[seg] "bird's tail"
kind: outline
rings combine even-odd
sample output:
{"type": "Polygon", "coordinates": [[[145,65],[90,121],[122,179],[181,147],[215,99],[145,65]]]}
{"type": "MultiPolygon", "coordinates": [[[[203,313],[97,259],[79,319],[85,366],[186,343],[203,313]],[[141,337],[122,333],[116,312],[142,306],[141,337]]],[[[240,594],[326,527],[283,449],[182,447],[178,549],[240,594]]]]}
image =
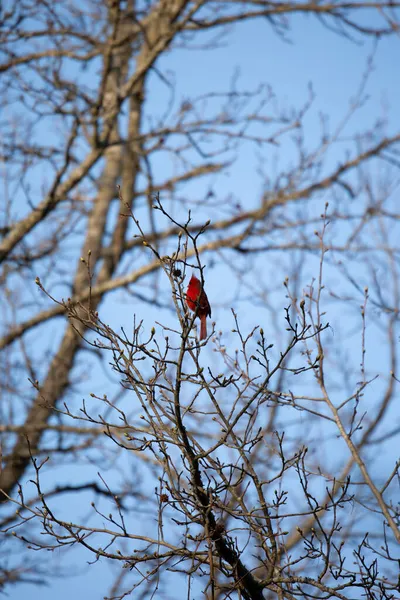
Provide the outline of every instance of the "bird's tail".
{"type": "Polygon", "coordinates": [[[206,338],[207,336],[207,325],[206,320],[207,316],[205,314],[200,317],[200,324],[201,322],[200,331],[200,340],[202,340],[206,338]]]}

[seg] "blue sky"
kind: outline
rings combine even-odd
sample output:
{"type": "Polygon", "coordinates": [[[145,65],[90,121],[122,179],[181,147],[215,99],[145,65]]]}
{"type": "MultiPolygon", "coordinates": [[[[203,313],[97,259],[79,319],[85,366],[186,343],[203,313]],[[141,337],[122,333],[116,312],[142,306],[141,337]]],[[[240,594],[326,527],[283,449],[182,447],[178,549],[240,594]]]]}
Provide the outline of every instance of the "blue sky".
{"type": "MultiPolygon", "coordinates": [[[[312,110],[307,118],[306,138],[309,145],[316,144],[319,138],[319,111],[328,114],[331,128],[335,129],[346,113],[351,99],[359,88],[368,59],[374,48],[372,41],[357,44],[332,33],[311,18],[293,17],[289,43],[285,42],[274,33],[266,20],[253,21],[233,27],[221,48],[210,50],[174,50],[163,58],[157,66],[164,73],[171,72],[176,83],[176,103],[201,94],[229,89],[233,74],[238,73],[238,89],[256,89],[262,84],[271,86],[276,97],[276,103],[281,108],[299,107],[306,101],[310,81],[316,96],[312,110]]],[[[384,113],[387,119],[387,132],[392,132],[398,128],[398,107],[400,103],[400,80],[397,76],[397,66],[400,62],[400,42],[395,36],[379,43],[373,58],[374,70],[369,79],[366,92],[369,99],[348,125],[343,133],[343,138],[368,128],[384,113]]],[[[265,183],[256,171],[261,156],[252,148],[241,153],[228,175],[223,175],[215,179],[216,194],[226,195],[231,192],[243,205],[249,208],[258,204],[265,183]]],[[[39,592],[41,600],[52,600],[55,594],[62,600],[73,597],[97,600],[104,596],[113,577],[113,569],[103,560],[83,574],[70,578],[54,582],[39,592]]],[[[224,305],[233,305],[235,293],[224,281],[225,266],[222,261],[207,269],[207,288],[217,326],[223,330],[226,343],[232,342],[232,317],[224,305]]],[[[124,292],[115,292],[102,308],[102,319],[111,324],[125,324],[128,328],[132,322],[132,310],[140,310],[124,292]],[[117,299],[118,311],[114,310],[117,299]]],[[[153,77],[148,86],[147,116],[162,115],[168,98],[168,89],[153,77]]],[[[242,307],[241,320],[244,328],[250,328],[262,320],[265,329],[273,329],[274,324],[269,323],[269,310],[247,311],[245,300],[236,307],[242,307]]],[[[285,143],[284,150],[272,148],[265,151],[263,166],[266,171],[273,166],[275,154],[282,165],[294,159],[294,148],[285,143]]],[[[146,327],[151,327],[155,320],[173,323],[174,316],[168,311],[157,311],[148,307],[140,313],[146,327]]],[[[287,274],[281,269],[271,284],[273,291],[273,301],[285,305],[284,289],[281,283],[287,274]]],[[[81,509],[85,501],[84,495],[69,499],[61,510],[67,515],[70,510],[76,510],[82,514],[89,513],[90,507],[81,509]]],[[[68,556],[57,550],[52,553],[42,552],[44,562],[54,561],[63,567],[70,564],[68,556]]],[[[370,359],[376,368],[384,370],[385,364],[383,353],[379,353],[372,342],[370,359]]],[[[206,190],[206,184],[196,182],[185,187],[188,196],[200,197],[206,190]]],[[[302,275],[304,287],[319,261],[316,257],[302,275]]],[[[9,593],[12,600],[26,597],[27,588],[20,587],[9,593]]],[[[336,336],[343,335],[345,340],[349,328],[346,322],[336,324],[336,336]]],[[[273,277],[273,265],[269,265],[258,276],[264,278],[273,277]]],[[[343,157],[339,148],[329,156],[333,165],[343,157]]],[[[88,378],[87,393],[92,392],[96,374],[94,370],[88,378]]],[[[88,558],[84,551],[79,551],[79,559],[74,556],[73,565],[88,558]]],[[[206,208],[203,215],[199,211],[195,216],[195,222],[208,217],[206,208]]],[[[348,352],[353,352],[353,337],[348,337],[348,352]]],[[[213,352],[210,344],[206,360],[213,360],[213,352]]],[[[317,202],[311,205],[318,215],[321,209],[317,202]]],[[[65,472],[58,467],[56,476],[62,479],[65,472]]],[[[256,289],[258,280],[248,282],[256,289]]],[[[71,472],[71,477],[79,477],[79,472],[71,472]]],[[[163,178],[161,163],[158,177],[163,178]]],[[[48,477],[52,478],[54,471],[49,470],[48,477]]],[[[282,257],[283,270],[286,259],[282,257]]]]}

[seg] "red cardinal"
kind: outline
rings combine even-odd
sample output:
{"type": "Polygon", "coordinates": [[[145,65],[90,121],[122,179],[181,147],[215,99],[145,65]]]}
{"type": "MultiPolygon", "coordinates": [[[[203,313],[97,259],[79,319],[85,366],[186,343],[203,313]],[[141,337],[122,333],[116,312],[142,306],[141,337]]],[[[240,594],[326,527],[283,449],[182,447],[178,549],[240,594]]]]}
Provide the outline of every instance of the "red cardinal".
{"type": "Polygon", "coordinates": [[[206,320],[207,316],[211,316],[211,308],[206,294],[201,285],[201,281],[194,275],[191,276],[186,295],[186,303],[190,310],[195,311],[197,310],[197,315],[200,319],[201,323],[200,334],[200,340],[207,338],[207,327],[206,320]]]}

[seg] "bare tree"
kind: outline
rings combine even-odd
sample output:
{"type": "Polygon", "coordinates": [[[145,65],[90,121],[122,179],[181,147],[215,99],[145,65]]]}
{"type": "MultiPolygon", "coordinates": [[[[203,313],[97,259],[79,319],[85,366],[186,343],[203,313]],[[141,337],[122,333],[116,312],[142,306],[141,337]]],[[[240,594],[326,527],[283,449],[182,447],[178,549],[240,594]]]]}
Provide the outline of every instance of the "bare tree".
{"type": "Polygon", "coordinates": [[[173,82],[163,62],[172,53],[202,44],[213,51],[208,32],[226,36],[230,25],[263,18],[266,31],[287,38],[292,14],[310,14],[342,36],[379,39],[398,32],[398,2],[289,3],[175,0],[136,2],[81,3],[5,2],[0,14],[3,209],[0,250],[3,301],[1,422],[4,565],[0,570],[0,584],[43,583],[55,569],[38,568],[37,550],[83,546],[92,560],[111,560],[119,570],[107,597],[120,598],[136,590],[144,596],[164,596],[172,582],[184,578],[185,594],[203,592],[208,598],[337,597],[395,598],[398,591],[399,509],[395,494],[399,475],[396,406],[399,289],[396,194],[400,132],[387,133],[380,120],[346,143],[340,162],[332,166],[332,153],[354,114],[362,106],[371,68],[369,63],[347,114],[333,132],[322,121],[320,141],[314,148],[306,144],[307,117],[313,109],[314,95],[289,112],[280,108],[270,87],[241,91],[235,78],[226,94],[210,90],[199,97],[175,101],[173,82]],[[195,340],[196,315],[187,314],[184,295],[188,268],[192,266],[206,288],[215,264],[221,264],[236,294],[231,347],[215,325],[205,345],[195,340]],[[294,141],[297,162],[261,175],[264,190],[259,198],[216,197],[212,183],[231,169],[235,158],[253,144],[261,153],[280,152],[294,141]],[[161,116],[148,117],[152,87],[161,83],[169,96],[161,116]],[[118,311],[128,297],[131,306],[152,315],[150,326],[137,310],[129,331],[118,322],[118,311]],[[89,518],[73,511],[64,519],[65,499],[81,496],[89,518]],[[245,304],[258,310],[255,327],[239,309],[245,304]],[[117,317],[111,325],[104,316],[111,301],[117,317]],[[70,470],[77,465],[87,465],[78,477],[70,470]],[[207,191],[193,194],[193,181],[207,191]],[[382,466],[375,463],[378,454],[388,457],[382,466]]]}

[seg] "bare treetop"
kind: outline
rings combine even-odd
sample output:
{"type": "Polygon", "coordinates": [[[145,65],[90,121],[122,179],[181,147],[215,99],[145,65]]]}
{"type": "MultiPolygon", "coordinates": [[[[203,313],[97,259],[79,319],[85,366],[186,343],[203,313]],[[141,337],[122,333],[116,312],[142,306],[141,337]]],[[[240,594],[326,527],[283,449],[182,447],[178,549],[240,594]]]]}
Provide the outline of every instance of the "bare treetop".
{"type": "MultiPolygon", "coordinates": [[[[0,251],[2,299],[0,403],[2,530],[0,586],[36,585],[71,573],[78,546],[88,561],[114,564],[100,597],[178,597],[228,598],[359,598],[392,600],[398,596],[399,482],[397,383],[400,296],[399,283],[399,132],[383,111],[365,118],[380,42],[391,40],[394,79],[397,61],[400,2],[289,2],[202,0],[44,2],[4,1],[0,9],[0,153],[1,181],[0,251]],[[280,99],[266,65],[273,62],[286,81],[286,65],[276,56],[267,56],[252,43],[235,51],[249,54],[259,74],[250,88],[235,68],[236,54],[222,65],[217,52],[242,29],[291,44],[297,31],[333,33],[349,52],[365,43],[365,64],[347,93],[348,106],[339,119],[318,113],[318,85],[309,84],[308,64],[304,64],[304,88],[280,99]],[[214,72],[192,93],[202,57],[209,53],[214,72]],[[64,569],[43,562],[43,550],[61,550],[64,569]],[[186,57],[187,82],[172,72],[186,57]],[[188,284],[193,273],[199,282],[194,294],[188,284]]],[[[324,49],[317,40],[314,54],[324,63],[324,49]]],[[[331,73],[332,89],[341,84],[331,73]]]]}

